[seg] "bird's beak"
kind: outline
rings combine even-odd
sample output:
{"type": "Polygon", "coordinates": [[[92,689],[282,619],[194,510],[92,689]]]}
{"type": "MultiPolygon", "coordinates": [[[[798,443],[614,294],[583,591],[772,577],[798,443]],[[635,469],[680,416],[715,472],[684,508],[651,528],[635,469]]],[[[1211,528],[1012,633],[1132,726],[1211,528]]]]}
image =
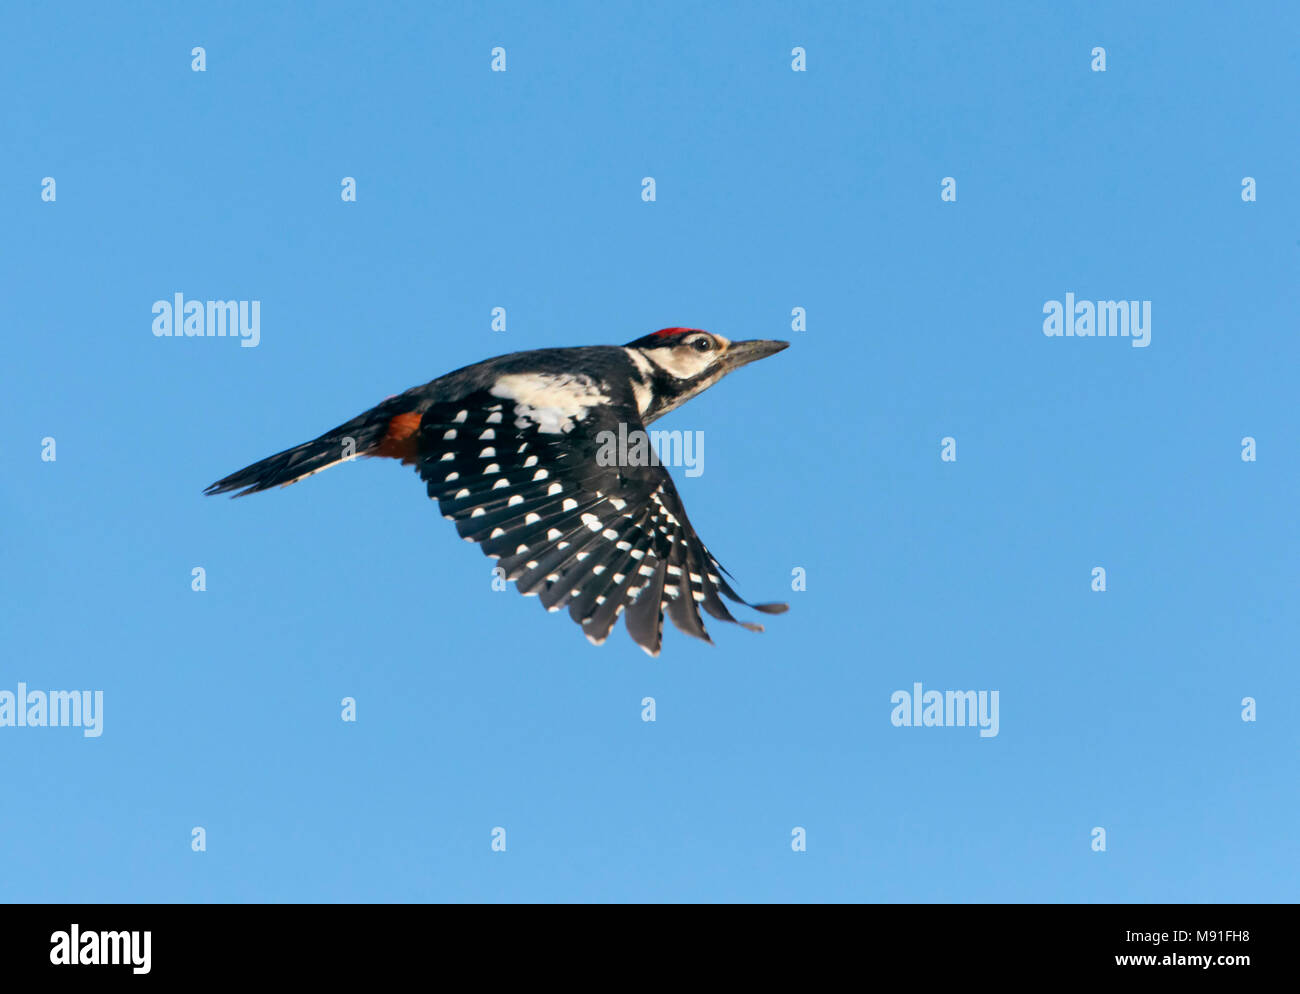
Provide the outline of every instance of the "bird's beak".
{"type": "Polygon", "coordinates": [[[750,340],[732,342],[728,347],[724,355],[728,371],[736,369],[758,360],[775,354],[789,347],[789,342],[774,340],[750,340]]]}

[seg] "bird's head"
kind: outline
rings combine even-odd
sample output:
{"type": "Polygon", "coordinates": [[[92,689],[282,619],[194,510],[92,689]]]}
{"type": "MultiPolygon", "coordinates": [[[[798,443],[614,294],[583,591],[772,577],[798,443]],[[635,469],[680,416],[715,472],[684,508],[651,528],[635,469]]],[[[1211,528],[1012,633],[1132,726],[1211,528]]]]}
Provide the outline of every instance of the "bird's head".
{"type": "Polygon", "coordinates": [[[643,407],[643,420],[647,422],[668,412],[714,384],[729,372],[788,348],[789,342],[770,340],[731,341],[721,336],[698,329],[675,327],[660,330],[629,343],[626,347],[633,355],[636,365],[652,395],[643,407]]]}

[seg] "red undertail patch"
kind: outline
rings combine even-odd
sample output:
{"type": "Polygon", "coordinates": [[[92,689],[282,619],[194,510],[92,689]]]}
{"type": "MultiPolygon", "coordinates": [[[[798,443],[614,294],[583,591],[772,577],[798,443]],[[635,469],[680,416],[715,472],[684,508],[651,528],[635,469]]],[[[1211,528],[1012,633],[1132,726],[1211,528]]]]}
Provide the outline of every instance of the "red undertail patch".
{"type": "Polygon", "coordinates": [[[375,456],[400,459],[403,464],[414,464],[417,460],[417,435],[423,415],[418,412],[410,412],[396,415],[390,420],[385,434],[374,451],[375,456]]]}

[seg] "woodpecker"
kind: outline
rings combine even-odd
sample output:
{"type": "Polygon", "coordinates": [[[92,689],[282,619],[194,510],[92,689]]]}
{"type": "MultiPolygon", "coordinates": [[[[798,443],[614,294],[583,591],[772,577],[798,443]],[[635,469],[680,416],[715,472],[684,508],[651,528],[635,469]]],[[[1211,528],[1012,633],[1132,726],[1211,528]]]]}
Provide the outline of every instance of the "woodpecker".
{"type": "Polygon", "coordinates": [[[629,634],[651,657],[660,653],[664,611],[682,632],[711,643],[699,611],[757,632],[763,626],[735,618],[718,594],[768,615],[786,611],[786,603],[750,604],[739,597],[691,525],[671,477],[657,459],[644,466],[599,457],[602,438],[633,435],[742,366],[786,349],[787,341],[734,341],[697,329],[674,327],[655,332],[622,346],[591,346],[523,351],[473,364],[392,397],[315,439],[263,459],[206,487],[207,496],[231,492],[237,497],[293,483],[356,455],[391,458],[415,467],[433,498],[464,539],[477,543],[524,595],[536,595],[549,612],[566,607],[592,644],[602,645],[624,610],[629,634]]]}

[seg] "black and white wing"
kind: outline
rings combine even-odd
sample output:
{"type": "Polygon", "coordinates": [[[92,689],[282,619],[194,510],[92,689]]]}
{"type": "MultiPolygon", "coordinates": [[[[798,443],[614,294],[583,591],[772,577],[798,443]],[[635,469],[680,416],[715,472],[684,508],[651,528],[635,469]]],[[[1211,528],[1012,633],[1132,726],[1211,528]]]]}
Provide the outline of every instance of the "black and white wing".
{"type": "MultiPolygon", "coordinates": [[[[651,656],[660,652],[664,611],[681,631],[711,643],[698,608],[717,618],[761,632],[763,626],[735,619],[719,595],[747,604],[727,583],[726,574],[693,530],[669,473],[660,465],[624,465],[600,455],[609,438],[644,431],[636,409],[583,393],[597,389],[585,377],[551,377],[542,392],[527,385],[479,390],[455,402],[435,404],[421,412],[416,443],[417,469],[444,515],[455,522],[461,536],[480,545],[524,595],[536,595],[549,612],[566,607],[592,643],[603,643],[624,610],[630,635],[651,656]]],[[[783,613],[785,604],[748,605],[764,613],[783,613]]]]}

